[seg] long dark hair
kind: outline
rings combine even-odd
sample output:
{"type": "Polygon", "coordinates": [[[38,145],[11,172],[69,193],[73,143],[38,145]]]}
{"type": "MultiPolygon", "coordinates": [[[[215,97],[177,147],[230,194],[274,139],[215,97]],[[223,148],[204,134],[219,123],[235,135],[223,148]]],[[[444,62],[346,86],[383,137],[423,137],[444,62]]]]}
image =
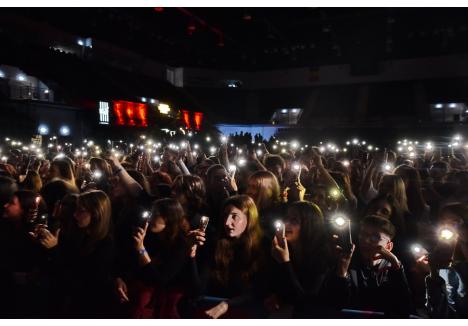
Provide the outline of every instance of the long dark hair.
{"type": "Polygon", "coordinates": [[[300,234],[299,245],[293,254],[294,256],[292,260],[294,265],[301,265],[304,261],[317,260],[314,258],[324,258],[317,254],[323,251],[325,247],[326,228],[325,227],[324,217],[320,208],[316,204],[306,201],[299,201],[291,204],[288,209],[287,213],[288,219],[292,216],[298,217],[300,221],[300,234]]]}
{"type": "Polygon", "coordinates": [[[152,218],[154,219],[159,216],[164,219],[166,225],[164,229],[161,233],[161,237],[166,243],[169,246],[173,244],[184,235],[189,229],[189,225],[184,215],[184,210],[179,202],[171,198],[165,198],[154,201],[152,209],[152,218]]]}
{"type": "Polygon", "coordinates": [[[182,194],[185,196],[187,203],[185,208],[187,217],[193,217],[196,213],[200,213],[205,207],[205,199],[206,193],[205,186],[203,180],[199,176],[193,175],[179,175],[174,181],[172,187],[172,191],[176,194],[182,194]]]}

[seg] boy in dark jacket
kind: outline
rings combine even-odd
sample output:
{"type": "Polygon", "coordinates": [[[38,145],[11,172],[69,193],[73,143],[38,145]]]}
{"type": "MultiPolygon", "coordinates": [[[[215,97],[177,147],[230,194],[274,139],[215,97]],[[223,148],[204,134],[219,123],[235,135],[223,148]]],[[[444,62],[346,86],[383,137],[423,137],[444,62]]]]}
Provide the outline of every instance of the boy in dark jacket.
{"type": "Polygon", "coordinates": [[[339,257],[336,271],[329,279],[327,286],[332,302],[341,309],[347,308],[365,311],[384,312],[387,317],[408,317],[412,310],[411,295],[402,264],[392,252],[393,244],[392,240],[395,235],[395,228],[389,220],[378,216],[368,216],[362,221],[360,229],[357,254],[353,255],[355,245],[350,252],[346,252],[338,245],[339,257]]]}

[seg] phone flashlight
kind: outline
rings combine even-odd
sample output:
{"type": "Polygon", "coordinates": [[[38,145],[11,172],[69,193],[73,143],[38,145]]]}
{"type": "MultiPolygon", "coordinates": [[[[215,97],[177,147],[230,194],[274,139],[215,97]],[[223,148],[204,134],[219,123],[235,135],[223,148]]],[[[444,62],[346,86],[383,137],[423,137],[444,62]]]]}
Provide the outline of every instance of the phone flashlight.
{"type": "Polygon", "coordinates": [[[204,232],[206,231],[209,221],[209,217],[207,216],[202,216],[200,220],[199,227],[200,230],[204,232]]]}
{"type": "Polygon", "coordinates": [[[439,233],[439,238],[442,240],[446,241],[450,241],[455,238],[455,232],[447,228],[442,228],[439,233]]]}
{"type": "Polygon", "coordinates": [[[102,172],[98,170],[94,171],[92,175],[93,179],[98,180],[102,177],[102,172]]]}
{"type": "Polygon", "coordinates": [[[343,166],[348,167],[350,166],[350,162],[347,160],[345,160],[342,162],[343,166]]]}
{"type": "Polygon", "coordinates": [[[342,214],[338,214],[333,216],[331,220],[334,227],[333,234],[337,239],[338,244],[341,248],[347,252],[351,251],[353,245],[351,231],[351,222],[349,218],[342,214]]]}
{"type": "Polygon", "coordinates": [[[330,196],[334,199],[338,199],[338,198],[340,195],[340,191],[338,189],[334,188],[333,187],[330,191],[330,196]]]}
{"type": "Polygon", "coordinates": [[[424,256],[428,255],[428,252],[422,245],[418,244],[413,244],[411,247],[411,251],[414,257],[418,260],[422,259],[424,256]]]}
{"type": "Polygon", "coordinates": [[[385,172],[387,172],[391,171],[393,167],[392,166],[391,164],[387,163],[385,164],[384,164],[383,168],[385,172]]]}
{"type": "Polygon", "coordinates": [[[334,217],[333,222],[337,225],[335,226],[341,227],[345,225],[347,220],[344,216],[339,215],[339,216],[334,217]]]}
{"type": "Polygon", "coordinates": [[[236,165],[229,165],[229,171],[233,173],[234,172],[235,172],[237,168],[236,165]]]}
{"type": "Polygon", "coordinates": [[[280,232],[282,229],[283,225],[284,225],[282,221],[278,220],[276,221],[275,221],[274,225],[277,232],[280,232]]]}
{"type": "Polygon", "coordinates": [[[296,171],[299,171],[301,168],[300,164],[297,163],[293,165],[293,169],[296,171]]]}
{"type": "Polygon", "coordinates": [[[144,228],[149,221],[151,217],[151,212],[147,210],[146,210],[141,213],[140,218],[138,222],[138,227],[144,228]]]}

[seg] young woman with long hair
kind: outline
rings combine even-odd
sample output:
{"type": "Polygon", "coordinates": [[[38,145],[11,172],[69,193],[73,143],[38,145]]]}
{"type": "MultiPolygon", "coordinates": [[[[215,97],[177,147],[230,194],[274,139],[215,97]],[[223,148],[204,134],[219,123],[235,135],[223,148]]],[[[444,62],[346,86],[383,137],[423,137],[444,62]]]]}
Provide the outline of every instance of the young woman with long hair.
{"type": "Polygon", "coordinates": [[[107,195],[103,191],[97,190],[80,194],[76,203],[76,209],[73,216],[74,222],[68,235],[58,246],[57,271],[64,292],[63,308],[67,316],[85,317],[96,317],[109,316],[112,302],[112,281],[111,276],[114,259],[113,237],[111,231],[111,203],[107,195]]]}
{"type": "Polygon", "coordinates": [[[134,246],[137,256],[138,267],[134,276],[136,280],[141,282],[134,283],[135,287],[129,290],[128,297],[125,291],[124,285],[120,284],[117,289],[122,300],[130,300],[133,307],[130,314],[135,318],[143,318],[147,317],[158,318],[178,318],[177,305],[186,291],[187,270],[189,258],[187,254],[188,250],[186,235],[189,228],[182,206],[176,200],[169,198],[154,201],[152,212],[152,219],[145,225],[137,228],[134,235],[134,246]]]}
{"type": "Polygon", "coordinates": [[[260,221],[263,231],[269,234],[273,232],[273,221],[280,213],[281,205],[280,190],[280,186],[276,177],[271,171],[257,171],[250,176],[248,180],[248,184],[246,192],[246,195],[250,196],[254,201],[257,207],[260,217],[260,221]]]}
{"type": "Polygon", "coordinates": [[[270,311],[280,310],[284,305],[292,305],[294,309],[294,315],[299,316],[306,312],[313,314],[312,309],[319,313],[321,301],[321,293],[323,283],[332,263],[330,259],[330,254],[324,217],[319,207],[312,203],[305,201],[300,201],[291,204],[288,209],[284,225],[284,234],[276,234],[273,240],[271,251],[275,263],[272,273],[272,283],[270,287],[274,294],[268,298],[266,302],[270,311]]]}
{"type": "Polygon", "coordinates": [[[172,197],[176,199],[182,206],[184,210],[185,216],[189,222],[192,228],[196,228],[199,224],[201,216],[207,213],[207,207],[205,202],[206,190],[202,179],[195,175],[179,175],[174,181],[172,185],[172,197]]]}
{"type": "Polygon", "coordinates": [[[202,310],[204,315],[210,318],[218,318],[222,316],[236,316],[236,310],[241,309],[241,315],[245,316],[254,305],[253,298],[259,294],[259,286],[264,266],[264,250],[262,246],[262,231],[260,226],[257,208],[253,200],[245,195],[238,195],[228,198],[222,205],[223,227],[215,244],[206,249],[213,249],[206,255],[204,262],[199,249],[192,253],[192,275],[194,292],[212,297],[223,298],[218,300],[207,300],[198,303],[198,308],[202,310]]]}

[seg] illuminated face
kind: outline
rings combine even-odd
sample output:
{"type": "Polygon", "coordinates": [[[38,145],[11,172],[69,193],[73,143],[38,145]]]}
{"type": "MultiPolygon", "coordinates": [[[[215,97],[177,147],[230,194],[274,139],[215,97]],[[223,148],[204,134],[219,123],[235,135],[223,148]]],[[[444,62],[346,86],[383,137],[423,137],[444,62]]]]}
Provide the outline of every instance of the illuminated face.
{"type": "Polygon", "coordinates": [[[363,225],[360,231],[359,236],[359,244],[361,256],[363,260],[367,262],[378,263],[379,259],[376,259],[378,246],[381,246],[385,248],[390,251],[393,249],[393,244],[389,236],[379,231],[379,229],[371,226],[363,225]]]}
{"type": "Polygon", "coordinates": [[[246,214],[236,207],[229,205],[225,210],[224,226],[225,230],[227,236],[231,238],[239,238],[243,233],[246,229],[248,224],[248,219],[246,214]]]}
{"type": "Polygon", "coordinates": [[[79,206],[76,210],[74,214],[74,218],[78,227],[80,228],[84,228],[88,227],[91,223],[91,213],[83,207],[81,207],[79,206]]]}
{"type": "Polygon", "coordinates": [[[163,231],[165,229],[166,225],[165,221],[162,216],[158,216],[151,222],[151,226],[150,229],[152,233],[159,233],[163,231]]]}
{"type": "Polygon", "coordinates": [[[300,219],[294,213],[288,212],[288,214],[287,218],[285,222],[285,232],[287,241],[292,242],[290,243],[297,242],[298,242],[300,238],[300,234],[301,226],[300,219]]]}
{"type": "Polygon", "coordinates": [[[4,205],[4,217],[8,219],[15,220],[16,220],[20,219],[23,214],[23,210],[20,204],[19,200],[17,196],[13,196],[13,198],[8,202],[4,205]]]}

